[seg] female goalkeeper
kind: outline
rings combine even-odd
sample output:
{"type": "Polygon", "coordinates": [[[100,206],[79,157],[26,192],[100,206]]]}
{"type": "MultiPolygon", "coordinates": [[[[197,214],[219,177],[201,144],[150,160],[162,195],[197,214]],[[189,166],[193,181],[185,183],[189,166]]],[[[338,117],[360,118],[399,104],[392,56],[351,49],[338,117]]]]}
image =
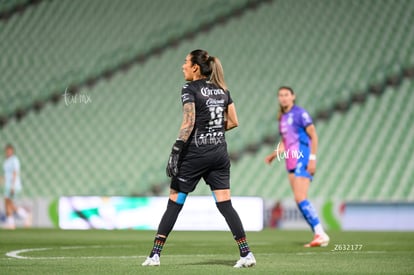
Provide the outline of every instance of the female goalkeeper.
{"type": "Polygon", "coordinates": [[[223,69],[220,61],[217,57],[209,56],[205,50],[195,50],[188,54],[182,67],[185,80],[188,81],[182,88],[181,98],[183,106],[183,118],[178,137],[172,148],[167,167],[167,175],[171,177],[170,194],[166,210],[160,222],[151,252],[142,265],[147,266],[160,266],[160,255],[167,238],[171,231],[185,202],[187,195],[195,189],[202,177],[210,187],[218,209],[225,219],[239,248],[240,258],[234,266],[236,268],[250,267],[255,265],[256,261],[248,245],[244,229],[238,214],[232,205],[230,193],[230,161],[227,150],[225,132],[238,126],[238,121],[235,106],[224,81],[223,69]]]}
{"type": "Polygon", "coordinates": [[[294,197],[300,211],[311,228],[314,233],[314,237],[312,241],[304,246],[308,247],[327,246],[329,242],[329,237],[325,232],[319,220],[317,213],[312,205],[307,198],[308,190],[316,170],[316,156],[318,144],[318,138],[315,127],[311,118],[307,111],[295,104],[295,94],[291,87],[280,87],[278,93],[278,98],[280,107],[278,116],[279,126],[279,131],[282,138],[282,142],[278,144],[276,149],[264,159],[268,165],[276,158],[281,159],[285,159],[287,168],[289,181],[294,194],[294,197]]]}

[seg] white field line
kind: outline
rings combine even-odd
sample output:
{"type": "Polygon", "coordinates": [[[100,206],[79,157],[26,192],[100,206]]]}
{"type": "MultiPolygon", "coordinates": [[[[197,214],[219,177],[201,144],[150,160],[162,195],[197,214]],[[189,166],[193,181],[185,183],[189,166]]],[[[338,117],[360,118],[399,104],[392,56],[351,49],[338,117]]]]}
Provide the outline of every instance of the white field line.
{"type": "MultiPolygon", "coordinates": [[[[25,256],[22,254],[29,253],[39,251],[54,250],[58,249],[63,250],[89,249],[92,248],[99,248],[122,247],[120,246],[109,246],[111,247],[92,245],[94,246],[75,246],[47,248],[30,248],[11,251],[6,253],[5,255],[10,258],[26,260],[54,260],[77,259],[132,259],[145,258],[146,256],[85,256],[48,256],[44,257],[40,256],[39,257],[33,256],[25,256]]],[[[271,256],[277,254],[294,254],[299,256],[303,256],[319,254],[330,254],[353,253],[368,253],[366,254],[375,253],[386,253],[386,251],[363,251],[334,251],[308,252],[286,253],[264,253],[254,254],[257,256],[261,255],[264,256],[271,256]]],[[[219,254],[192,254],[191,257],[215,257],[220,256],[219,254]]],[[[166,257],[184,257],[190,255],[166,255],[166,257]]]]}

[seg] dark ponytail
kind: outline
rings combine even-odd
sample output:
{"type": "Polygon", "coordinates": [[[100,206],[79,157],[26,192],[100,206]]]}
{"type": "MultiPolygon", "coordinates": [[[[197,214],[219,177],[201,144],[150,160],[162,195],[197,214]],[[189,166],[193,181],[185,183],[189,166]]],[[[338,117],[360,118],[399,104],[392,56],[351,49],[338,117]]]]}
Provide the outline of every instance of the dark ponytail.
{"type": "Polygon", "coordinates": [[[191,57],[191,61],[193,65],[195,64],[199,65],[201,75],[208,77],[212,83],[224,90],[227,90],[227,86],[224,80],[224,71],[220,61],[217,57],[209,56],[208,52],[204,50],[199,49],[193,51],[190,53],[191,57]]]}

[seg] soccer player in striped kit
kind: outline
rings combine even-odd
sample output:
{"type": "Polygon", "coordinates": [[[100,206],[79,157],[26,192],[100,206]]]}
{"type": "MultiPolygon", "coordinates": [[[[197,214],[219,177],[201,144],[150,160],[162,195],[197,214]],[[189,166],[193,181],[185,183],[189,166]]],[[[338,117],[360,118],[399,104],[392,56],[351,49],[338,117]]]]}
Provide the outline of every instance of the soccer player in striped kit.
{"type": "Polygon", "coordinates": [[[312,119],[306,110],[296,105],[295,104],[295,94],[292,88],[288,87],[280,87],[278,93],[278,97],[280,108],[278,116],[279,124],[279,129],[282,139],[282,143],[279,143],[276,149],[265,158],[265,162],[269,164],[276,158],[281,159],[285,159],[288,172],[288,176],[294,195],[294,197],[300,211],[311,228],[314,233],[314,237],[312,241],[304,246],[308,247],[327,246],[329,242],[329,237],[325,232],[320,222],[316,211],[307,197],[309,187],[314,175],[316,171],[316,157],[318,145],[318,137],[312,119]]]}
{"type": "Polygon", "coordinates": [[[218,209],[225,219],[239,248],[240,258],[234,266],[236,268],[255,266],[256,261],[248,245],[243,225],[236,211],[232,206],[230,192],[230,164],[225,137],[225,132],[238,126],[236,109],[224,80],[223,68],[220,61],[217,57],[209,56],[205,50],[195,50],[186,56],[185,62],[182,67],[185,80],[189,82],[183,86],[181,96],[183,107],[183,118],[178,137],[172,148],[167,167],[167,175],[171,178],[170,193],[167,208],[159,224],[152,251],[142,265],[149,266],[160,266],[160,255],[165,242],[175,223],[189,193],[193,191],[202,177],[208,186],[209,184],[218,209]]]}

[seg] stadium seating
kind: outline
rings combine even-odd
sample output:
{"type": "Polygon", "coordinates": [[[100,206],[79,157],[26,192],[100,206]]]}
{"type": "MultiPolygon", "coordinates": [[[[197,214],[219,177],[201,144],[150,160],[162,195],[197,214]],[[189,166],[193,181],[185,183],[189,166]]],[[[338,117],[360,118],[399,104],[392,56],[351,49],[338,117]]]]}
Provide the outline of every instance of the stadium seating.
{"type": "Polygon", "coordinates": [[[25,4],[29,1],[27,0],[5,0],[0,2],[0,12],[4,12],[9,11],[16,7],[17,6],[25,4]]]}
{"type": "MultiPolygon", "coordinates": [[[[227,133],[230,152],[243,152],[253,144],[258,150],[251,154],[241,154],[241,158],[232,164],[232,194],[237,195],[255,195],[274,198],[291,197],[283,162],[266,167],[262,158],[274,148],[263,143],[264,137],[277,135],[277,88],[282,85],[291,85],[298,94],[298,103],[315,116],[318,111],[332,108],[338,101],[350,103],[353,93],[369,90],[371,84],[385,84],[389,75],[402,74],[403,69],[414,66],[413,51],[414,35],[408,27],[414,25],[414,1],[270,1],[203,32],[191,39],[185,39],[173,47],[124,72],[100,81],[93,87],[83,86],[76,96],[64,93],[68,85],[82,81],[184,34],[202,28],[204,24],[242,7],[247,1],[230,1],[223,5],[217,0],[206,3],[186,0],[181,2],[148,1],[45,1],[0,25],[0,47],[2,53],[0,60],[2,91],[0,95],[0,114],[8,114],[17,108],[49,96],[56,91],[61,91],[60,102],[48,104],[39,112],[31,112],[19,122],[13,120],[0,130],[0,142],[15,142],[22,164],[26,196],[93,195],[110,195],[151,194],[154,186],[166,187],[165,164],[172,144],[177,134],[181,116],[179,95],[183,80],[180,68],[186,54],[194,48],[204,48],[221,58],[230,90],[238,110],[240,127],[227,133]],[[181,7],[190,5],[193,9],[191,15],[181,7]]],[[[409,110],[413,103],[413,81],[405,79],[400,86],[386,89],[382,95],[368,97],[364,104],[351,106],[347,113],[334,113],[328,121],[315,121],[320,138],[319,169],[311,193],[312,197],[334,197],[352,200],[393,200],[414,198],[413,189],[408,180],[412,177],[413,158],[408,154],[414,149],[410,141],[414,135],[409,123],[413,116],[412,112],[401,114],[399,110],[409,110]]],[[[201,183],[195,194],[207,194],[210,190],[201,183]]],[[[161,194],[168,194],[165,187],[161,194]]]]}
{"type": "MultiPolygon", "coordinates": [[[[77,1],[43,1],[34,7],[26,9],[23,13],[4,22],[0,20],[0,41],[7,41],[0,44],[1,57],[0,62],[0,83],[4,83],[0,97],[0,115],[9,115],[18,108],[25,108],[37,100],[44,100],[71,85],[76,84],[134,58],[166,43],[210,21],[212,17],[222,16],[230,9],[240,7],[248,1],[226,1],[225,5],[216,0],[209,1],[209,5],[188,0],[170,2],[146,0],[140,1],[129,0],[120,2],[106,1],[77,1]],[[192,13],[188,14],[186,7],[192,7],[192,13]]],[[[14,6],[20,3],[14,2],[10,6],[14,6]]]]}
{"type": "MultiPolygon", "coordinates": [[[[410,168],[414,165],[413,146],[414,129],[410,127],[414,112],[411,107],[414,103],[414,80],[405,80],[399,88],[387,88],[381,98],[371,95],[363,105],[353,105],[347,114],[336,113],[329,121],[316,122],[316,126],[319,136],[320,146],[318,156],[318,171],[310,191],[310,197],[317,198],[327,198],[353,200],[384,201],[407,200],[414,198],[414,189],[410,181],[414,174],[414,170],[410,168]]],[[[240,161],[232,164],[232,193],[236,195],[251,194],[258,194],[263,197],[284,198],[292,196],[285,169],[284,163],[277,160],[269,167],[264,162],[264,157],[274,150],[275,146],[263,146],[256,154],[246,156],[240,161]]]]}

